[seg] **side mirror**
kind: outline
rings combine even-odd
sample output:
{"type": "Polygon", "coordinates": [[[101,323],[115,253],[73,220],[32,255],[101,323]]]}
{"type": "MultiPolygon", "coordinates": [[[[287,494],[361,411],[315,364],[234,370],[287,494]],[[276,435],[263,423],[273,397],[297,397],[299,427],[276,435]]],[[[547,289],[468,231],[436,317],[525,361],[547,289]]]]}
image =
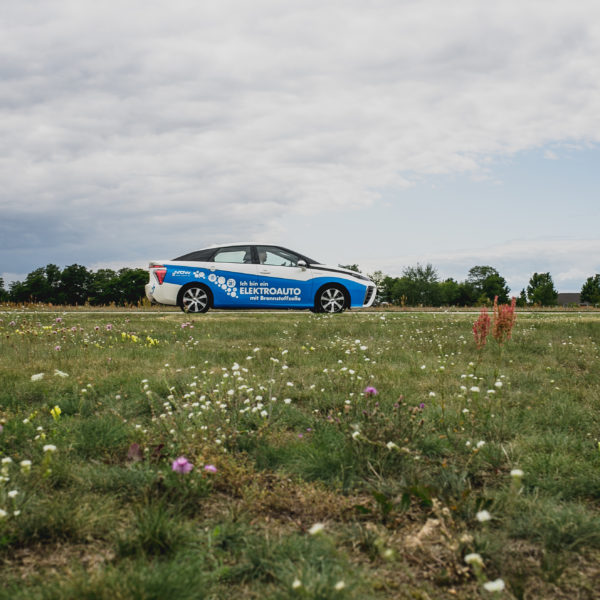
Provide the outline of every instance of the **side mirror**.
{"type": "Polygon", "coordinates": [[[302,259],[298,261],[297,266],[301,268],[302,270],[306,270],[307,266],[307,263],[302,259]]]}

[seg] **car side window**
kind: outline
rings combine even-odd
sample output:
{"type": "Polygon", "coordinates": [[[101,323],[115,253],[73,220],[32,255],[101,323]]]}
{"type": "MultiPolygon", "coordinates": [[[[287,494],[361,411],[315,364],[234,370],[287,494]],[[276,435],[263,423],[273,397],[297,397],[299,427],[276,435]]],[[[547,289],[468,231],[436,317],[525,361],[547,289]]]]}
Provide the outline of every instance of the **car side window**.
{"type": "Polygon", "coordinates": [[[267,246],[257,246],[258,255],[260,264],[271,266],[285,266],[292,267],[296,266],[300,258],[298,255],[283,249],[277,247],[267,246]]]}
{"type": "Polygon", "coordinates": [[[252,255],[250,246],[235,246],[233,247],[226,247],[218,249],[214,254],[213,261],[219,263],[228,263],[245,264],[252,263],[252,255]]]}

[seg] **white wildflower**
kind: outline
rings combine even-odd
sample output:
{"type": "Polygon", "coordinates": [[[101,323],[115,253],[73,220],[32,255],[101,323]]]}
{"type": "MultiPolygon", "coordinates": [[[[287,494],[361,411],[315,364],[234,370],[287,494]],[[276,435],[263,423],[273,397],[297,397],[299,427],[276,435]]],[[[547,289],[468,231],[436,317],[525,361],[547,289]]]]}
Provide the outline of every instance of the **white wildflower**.
{"type": "Polygon", "coordinates": [[[492,518],[490,513],[486,510],[482,510],[482,511],[477,512],[476,517],[479,522],[486,522],[490,520],[492,518]]]}
{"type": "Polygon", "coordinates": [[[314,523],[316,524],[312,525],[308,532],[311,535],[315,535],[321,533],[324,529],[324,524],[322,523],[314,523]]]}
{"type": "Polygon", "coordinates": [[[493,592],[502,592],[505,588],[505,582],[501,579],[497,579],[493,581],[486,582],[483,586],[486,591],[493,592]]]}

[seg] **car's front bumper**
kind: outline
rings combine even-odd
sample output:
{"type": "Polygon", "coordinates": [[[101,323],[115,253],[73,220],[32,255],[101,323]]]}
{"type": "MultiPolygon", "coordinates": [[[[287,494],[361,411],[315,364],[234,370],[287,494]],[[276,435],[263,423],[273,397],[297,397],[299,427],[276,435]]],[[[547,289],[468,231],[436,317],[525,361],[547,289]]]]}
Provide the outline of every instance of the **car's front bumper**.
{"type": "Polygon", "coordinates": [[[369,285],[366,290],[365,297],[363,304],[364,309],[372,306],[375,300],[376,296],[376,285],[369,285]]]}

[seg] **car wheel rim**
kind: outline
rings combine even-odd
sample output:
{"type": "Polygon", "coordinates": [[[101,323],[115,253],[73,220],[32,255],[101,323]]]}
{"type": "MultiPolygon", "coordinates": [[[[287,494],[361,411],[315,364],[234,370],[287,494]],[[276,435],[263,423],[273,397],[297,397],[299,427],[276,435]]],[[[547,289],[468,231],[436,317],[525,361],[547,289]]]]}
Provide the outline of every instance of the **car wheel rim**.
{"type": "Polygon", "coordinates": [[[207,305],[208,297],[205,291],[200,288],[191,288],[186,290],[183,296],[183,307],[186,312],[201,312],[207,305]]]}
{"type": "Polygon", "coordinates": [[[321,293],[321,307],[323,311],[331,313],[340,312],[343,310],[345,302],[345,297],[342,291],[337,288],[328,288],[321,293]]]}

